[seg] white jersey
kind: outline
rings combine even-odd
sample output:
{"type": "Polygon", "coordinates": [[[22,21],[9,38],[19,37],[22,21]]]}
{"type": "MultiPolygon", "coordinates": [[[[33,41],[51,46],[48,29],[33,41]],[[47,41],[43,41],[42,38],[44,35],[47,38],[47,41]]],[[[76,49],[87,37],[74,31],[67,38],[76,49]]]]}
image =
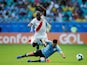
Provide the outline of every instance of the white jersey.
{"type": "Polygon", "coordinates": [[[45,18],[43,17],[45,16],[41,16],[41,20],[39,22],[35,17],[31,22],[30,21],[31,25],[32,23],[35,28],[34,31],[35,29],[35,33],[33,37],[33,41],[40,40],[41,39],[48,40],[46,30],[46,24],[47,22],[45,18]]]}

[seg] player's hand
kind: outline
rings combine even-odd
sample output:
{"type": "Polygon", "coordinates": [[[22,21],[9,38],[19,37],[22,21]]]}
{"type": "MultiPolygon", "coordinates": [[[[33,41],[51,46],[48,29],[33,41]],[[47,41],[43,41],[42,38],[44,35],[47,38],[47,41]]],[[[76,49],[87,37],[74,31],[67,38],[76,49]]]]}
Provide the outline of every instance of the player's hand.
{"type": "Polygon", "coordinates": [[[65,59],[67,57],[64,56],[63,58],[65,59]]]}

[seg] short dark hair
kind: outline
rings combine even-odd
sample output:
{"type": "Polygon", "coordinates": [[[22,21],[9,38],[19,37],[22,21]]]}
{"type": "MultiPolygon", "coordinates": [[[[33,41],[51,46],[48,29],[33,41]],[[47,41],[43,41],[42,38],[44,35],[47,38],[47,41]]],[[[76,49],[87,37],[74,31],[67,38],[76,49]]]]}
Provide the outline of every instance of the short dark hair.
{"type": "Polygon", "coordinates": [[[40,12],[39,10],[36,14],[36,16],[40,16],[40,12]]]}
{"type": "Polygon", "coordinates": [[[57,39],[55,39],[54,38],[53,43],[57,43],[57,39]]]}

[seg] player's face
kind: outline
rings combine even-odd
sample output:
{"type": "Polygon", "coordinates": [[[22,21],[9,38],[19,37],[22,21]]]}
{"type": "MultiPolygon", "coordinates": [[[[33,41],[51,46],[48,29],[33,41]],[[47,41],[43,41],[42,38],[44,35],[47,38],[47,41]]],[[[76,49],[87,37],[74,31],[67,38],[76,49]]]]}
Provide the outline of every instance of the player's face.
{"type": "Polygon", "coordinates": [[[36,16],[38,21],[39,20],[41,19],[41,13],[39,11],[36,16]]]}
{"type": "Polygon", "coordinates": [[[57,44],[57,40],[55,38],[53,41],[53,46],[56,46],[57,44]]]}
{"type": "Polygon", "coordinates": [[[57,44],[58,43],[53,43],[53,47],[55,47],[57,44]]]}

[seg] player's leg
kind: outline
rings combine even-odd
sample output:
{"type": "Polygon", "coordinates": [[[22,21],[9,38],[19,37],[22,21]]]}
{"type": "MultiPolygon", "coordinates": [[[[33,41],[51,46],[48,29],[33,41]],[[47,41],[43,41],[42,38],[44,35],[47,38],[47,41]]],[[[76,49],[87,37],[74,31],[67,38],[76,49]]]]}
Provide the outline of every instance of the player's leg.
{"type": "Polygon", "coordinates": [[[39,50],[39,45],[37,43],[36,49],[39,50]]]}
{"type": "Polygon", "coordinates": [[[31,56],[37,56],[35,57],[39,56],[42,57],[40,56],[44,56],[41,51],[42,50],[36,50],[38,51],[28,53],[20,56],[17,56],[17,60],[18,59],[31,56]]]}
{"type": "Polygon", "coordinates": [[[36,50],[39,50],[39,44],[34,42],[32,45],[34,47],[36,47],[36,50]]]}
{"type": "Polygon", "coordinates": [[[45,62],[46,60],[45,56],[42,54],[41,50],[39,50],[35,52],[34,53],[35,56],[39,56],[41,58],[38,60],[29,60],[26,62],[45,62]]]}
{"type": "Polygon", "coordinates": [[[32,46],[35,47],[36,47],[37,43],[33,42],[32,46]]]}
{"type": "Polygon", "coordinates": [[[30,56],[40,56],[40,59],[38,60],[29,60],[26,62],[46,62],[45,56],[42,54],[41,50],[37,50],[39,51],[28,53],[26,54],[21,56],[17,56],[17,60],[18,59],[30,56]]]}
{"type": "Polygon", "coordinates": [[[40,60],[29,60],[26,62],[40,62],[40,60]]]}
{"type": "Polygon", "coordinates": [[[26,62],[46,62],[46,58],[44,57],[40,57],[40,59],[38,60],[29,60],[26,62]]]}
{"type": "Polygon", "coordinates": [[[45,58],[46,57],[40,57],[40,59],[38,60],[29,60],[26,62],[50,62],[50,60],[45,58]]]}
{"type": "Polygon", "coordinates": [[[35,56],[34,53],[35,52],[31,52],[26,54],[18,56],[17,55],[17,59],[18,59],[30,56],[35,56]]]}

